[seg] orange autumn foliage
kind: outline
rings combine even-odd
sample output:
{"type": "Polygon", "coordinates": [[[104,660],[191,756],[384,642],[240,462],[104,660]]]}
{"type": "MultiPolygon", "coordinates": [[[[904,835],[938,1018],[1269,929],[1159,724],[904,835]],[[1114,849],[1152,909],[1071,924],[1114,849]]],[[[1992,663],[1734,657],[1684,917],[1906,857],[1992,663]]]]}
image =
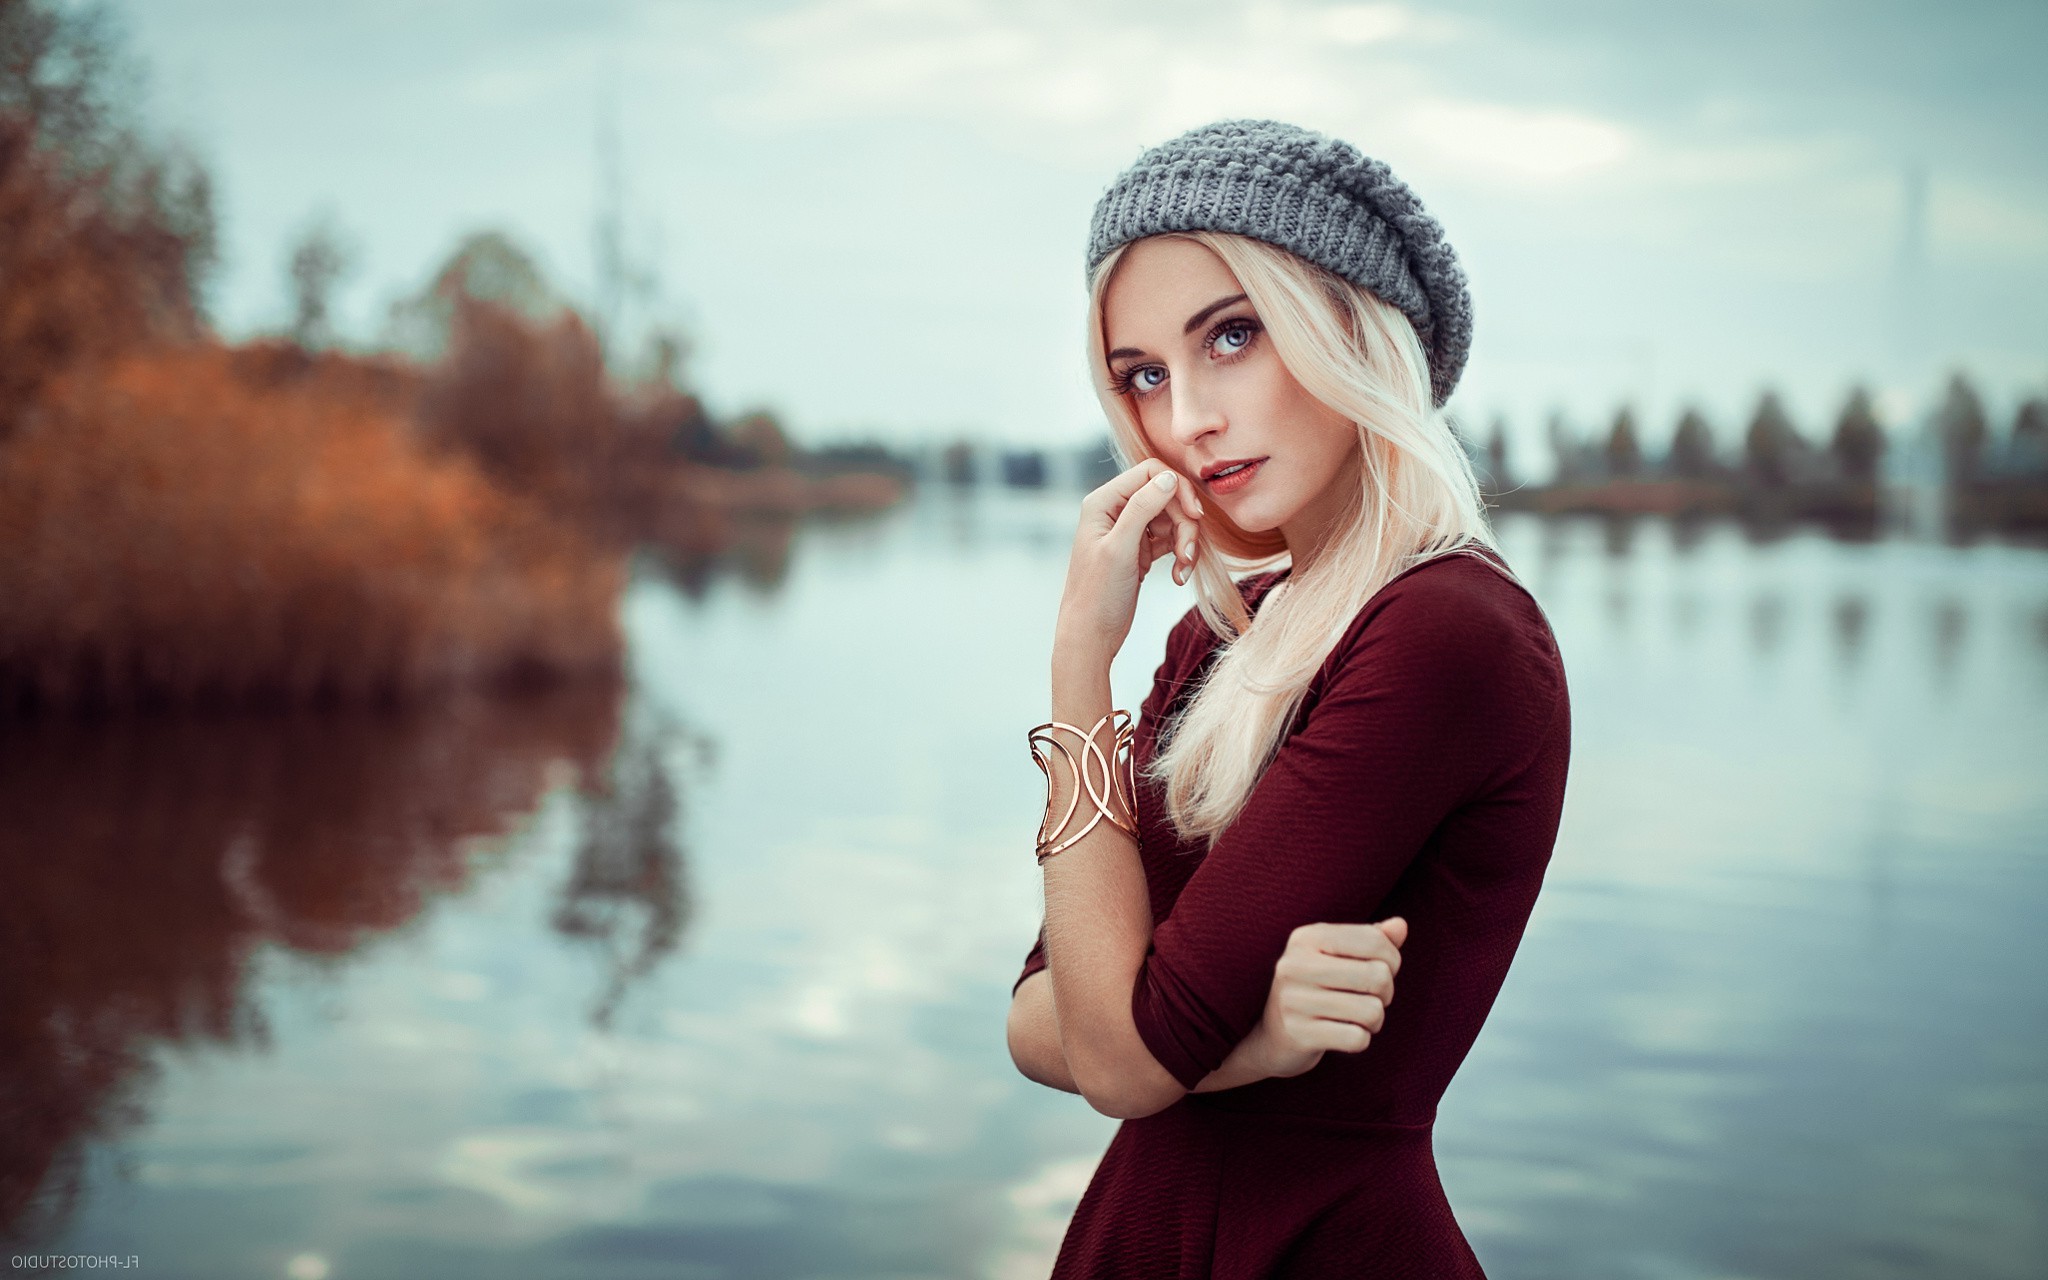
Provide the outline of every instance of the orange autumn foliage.
{"type": "Polygon", "coordinates": [[[597,338],[582,317],[569,308],[540,323],[501,303],[454,293],[448,350],[425,374],[416,418],[424,440],[471,457],[497,485],[532,498],[583,528],[622,544],[632,542],[658,515],[676,467],[669,439],[681,414],[675,405],[643,406],[622,391],[608,373],[597,338]]]}
{"type": "Polygon", "coordinates": [[[463,456],[431,452],[415,439],[405,410],[412,391],[406,371],[339,356],[288,360],[273,350],[205,344],[147,349],[68,370],[50,381],[29,421],[0,452],[0,695],[0,707],[114,705],[156,702],[403,698],[458,683],[503,683],[617,668],[621,645],[616,610],[625,579],[622,559],[529,498],[492,484],[463,456]]]}

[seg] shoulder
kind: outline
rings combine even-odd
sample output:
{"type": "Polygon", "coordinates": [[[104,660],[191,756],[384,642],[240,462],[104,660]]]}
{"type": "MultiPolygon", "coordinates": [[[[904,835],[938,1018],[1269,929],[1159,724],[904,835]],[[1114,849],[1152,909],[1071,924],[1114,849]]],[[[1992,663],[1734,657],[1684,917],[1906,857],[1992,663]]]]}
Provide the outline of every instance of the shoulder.
{"type": "Polygon", "coordinates": [[[1482,548],[1439,554],[1396,575],[1366,607],[1365,614],[1393,610],[1413,621],[1459,622],[1491,632],[1534,628],[1548,633],[1547,622],[1532,595],[1503,561],[1482,548]]]}
{"type": "Polygon", "coordinates": [[[1518,687],[1562,685],[1562,665],[1555,638],[1540,605],[1500,559],[1482,548],[1438,555],[1397,575],[1366,604],[1333,651],[1332,660],[1340,664],[1369,650],[1375,659],[1393,659],[1420,676],[1485,685],[1494,683],[1488,676],[1508,677],[1518,687]]]}

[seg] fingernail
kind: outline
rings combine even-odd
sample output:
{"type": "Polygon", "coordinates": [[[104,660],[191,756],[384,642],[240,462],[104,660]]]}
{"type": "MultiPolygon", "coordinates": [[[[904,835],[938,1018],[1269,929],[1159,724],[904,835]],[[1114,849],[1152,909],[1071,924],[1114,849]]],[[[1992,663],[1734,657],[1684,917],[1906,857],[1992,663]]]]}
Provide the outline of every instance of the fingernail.
{"type": "Polygon", "coordinates": [[[1173,487],[1177,479],[1174,472],[1163,472],[1154,478],[1153,483],[1164,489],[1173,487]]]}
{"type": "Polygon", "coordinates": [[[1195,548],[1193,539],[1188,539],[1181,544],[1181,553],[1187,560],[1192,561],[1195,554],[1195,548]]]}

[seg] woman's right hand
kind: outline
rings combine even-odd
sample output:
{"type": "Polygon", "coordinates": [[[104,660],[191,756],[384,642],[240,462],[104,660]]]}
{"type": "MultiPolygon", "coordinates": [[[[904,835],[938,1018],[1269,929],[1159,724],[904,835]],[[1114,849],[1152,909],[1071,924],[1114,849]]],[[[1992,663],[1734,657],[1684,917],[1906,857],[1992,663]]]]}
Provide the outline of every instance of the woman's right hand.
{"type": "Polygon", "coordinates": [[[1097,488],[1083,499],[1055,631],[1056,652],[1077,645],[1085,657],[1107,661],[1118,653],[1131,627],[1140,587],[1151,566],[1163,555],[1175,555],[1175,583],[1184,583],[1183,567],[1190,571],[1199,551],[1197,529],[1203,509],[1193,490],[1194,482],[1150,456],[1097,488]]]}
{"type": "Polygon", "coordinates": [[[1257,1041],[1258,1060],[1270,1076],[1297,1076],[1317,1066],[1326,1051],[1359,1052],[1382,1027],[1407,933],[1407,921],[1399,916],[1371,924],[1315,923],[1295,928],[1278,962],[1261,1024],[1252,1034],[1257,1041]]]}

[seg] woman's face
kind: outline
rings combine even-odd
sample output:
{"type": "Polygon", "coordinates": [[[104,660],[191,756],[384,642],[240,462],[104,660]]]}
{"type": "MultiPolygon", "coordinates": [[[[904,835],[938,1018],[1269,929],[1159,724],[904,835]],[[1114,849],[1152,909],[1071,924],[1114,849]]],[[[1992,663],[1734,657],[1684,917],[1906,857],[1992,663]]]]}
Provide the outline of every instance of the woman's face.
{"type": "Polygon", "coordinates": [[[1340,516],[1360,480],[1356,427],[1307,393],[1286,368],[1234,275],[1212,251],[1190,240],[1154,237],[1139,240],[1125,249],[1104,299],[1105,348],[1113,387],[1126,396],[1156,457],[1194,481],[1203,504],[1217,504],[1241,530],[1256,533],[1278,528],[1299,566],[1340,516]],[[1255,462],[1234,475],[1212,475],[1235,462],[1255,462]]]}

